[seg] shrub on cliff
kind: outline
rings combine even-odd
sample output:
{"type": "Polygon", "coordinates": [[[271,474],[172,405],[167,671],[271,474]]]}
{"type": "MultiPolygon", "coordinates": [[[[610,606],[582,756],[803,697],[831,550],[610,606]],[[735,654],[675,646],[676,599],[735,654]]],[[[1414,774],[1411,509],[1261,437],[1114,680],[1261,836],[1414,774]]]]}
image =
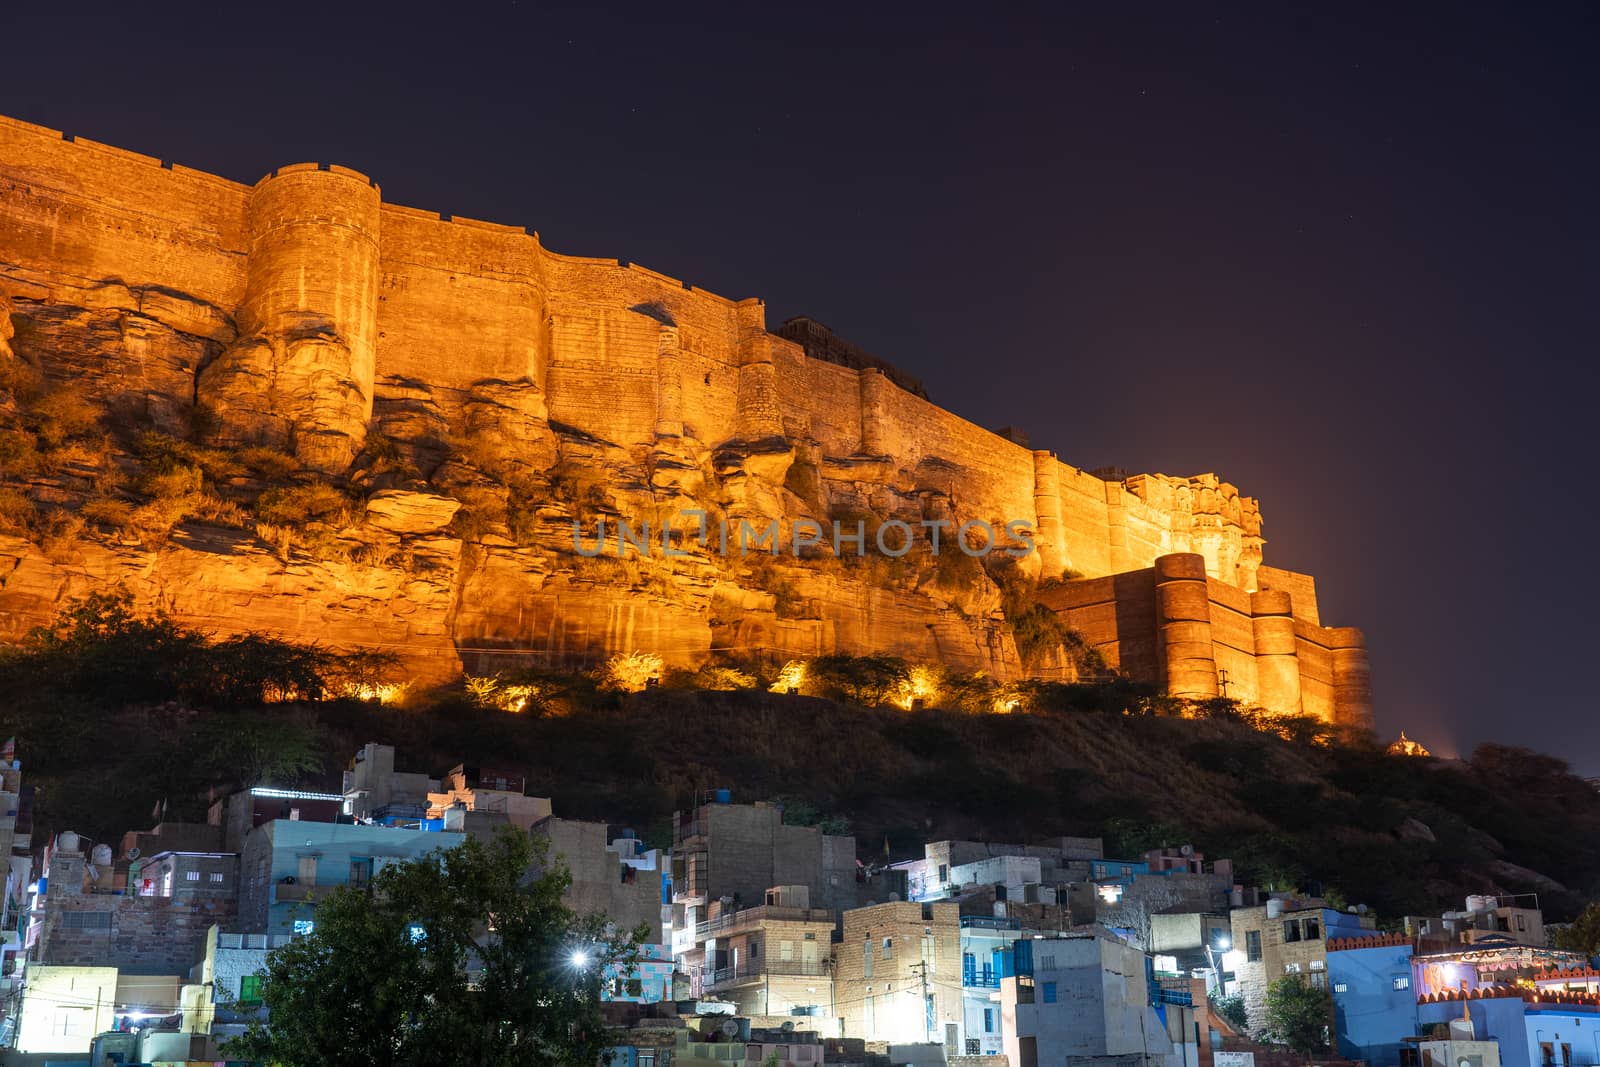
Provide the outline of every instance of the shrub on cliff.
{"type": "Polygon", "coordinates": [[[836,654],[814,658],[806,664],[804,689],[807,693],[849,701],[865,707],[881,706],[900,693],[910,684],[911,667],[902,658],[881,654],[855,656],[836,654]]]}
{"type": "Polygon", "coordinates": [[[13,489],[0,488],[0,532],[7,533],[17,536],[29,536],[38,511],[33,502],[25,495],[13,489]]]}
{"type": "Polygon", "coordinates": [[[99,428],[100,408],[84,396],[76,386],[64,383],[32,401],[23,422],[36,434],[39,442],[51,448],[58,447],[69,440],[90,434],[99,428]]]}
{"type": "Polygon", "coordinates": [[[26,478],[38,472],[43,464],[33,435],[19,431],[0,431],[0,477],[11,478],[26,478]]]}
{"type": "Polygon", "coordinates": [[[289,487],[268,489],[260,496],[254,506],[255,515],[264,523],[280,526],[302,526],[313,521],[322,521],[334,526],[348,525],[351,500],[331,486],[321,482],[289,487]]]}

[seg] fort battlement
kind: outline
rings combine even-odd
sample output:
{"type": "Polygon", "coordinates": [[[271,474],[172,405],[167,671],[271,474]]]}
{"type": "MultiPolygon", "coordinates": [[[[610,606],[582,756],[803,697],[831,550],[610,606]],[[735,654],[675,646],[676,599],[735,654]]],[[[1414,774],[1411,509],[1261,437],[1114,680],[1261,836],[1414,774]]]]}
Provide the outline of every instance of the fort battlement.
{"type": "MultiPolygon", "coordinates": [[[[196,401],[213,413],[217,444],[273,443],[328,474],[346,472],[370,430],[405,439],[490,431],[526,471],[544,471],[571,455],[617,467],[645,462],[715,478],[732,512],[788,514],[799,508],[935,514],[1034,524],[1039,550],[1027,565],[1031,576],[1070,587],[1156,568],[1151,588],[1168,614],[1148,619],[1164,656],[1158,679],[1200,696],[1216,691],[1222,661],[1249,656],[1251,685],[1284,709],[1303,706],[1332,719],[1346,714],[1332,693],[1365,662],[1358,632],[1322,628],[1309,582],[1265,583],[1258,504],[1218,477],[1145,474],[1107,480],[960,418],[885,376],[895,370],[811,325],[797,340],[769,332],[760,298],[730,299],[626,260],[565,255],[545,249],[536,230],[385,203],[376,178],[330,162],[284,164],[250,186],[15,120],[0,118],[0,286],[19,328],[18,352],[108,402],[156,407],[196,401]],[[1207,653],[1206,615],[1218,597],[1241,598],[1245,631],[1225,653],[1207,653]],[[801,341],[832,345],[837,361],[809,357],[801,341]],[[1300,679],[1307,657],[1330,665],[1300,679]],[[815,499],[798,499],[793,485],[818,487],[815,499]],[[90,334],[97,339],[93,359],[78,359],[90,334]]],[[[956,621],[977,645],[950,653],[950,636],[918,637],[943,655],[1014,673],[1015,653],[981,623],[956,621]]],[[[794,640],[835,647],[870,640],[870,623],[791,628],[794,640]]],[[[868,620],[883,612],[859,596],[849,610],[868,620]]],[[[1059,610],[1082,614],[1077,593],[1059,610]]],[[[1352,694],[1350,715],[1367,714],[1352,694]]]]}

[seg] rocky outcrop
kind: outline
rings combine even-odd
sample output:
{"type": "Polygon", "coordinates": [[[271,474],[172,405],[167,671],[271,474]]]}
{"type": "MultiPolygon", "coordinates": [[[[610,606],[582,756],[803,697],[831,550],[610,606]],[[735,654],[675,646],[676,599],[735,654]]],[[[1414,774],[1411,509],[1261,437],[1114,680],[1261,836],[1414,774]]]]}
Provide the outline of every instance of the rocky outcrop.
{"type": "Polygon", "coordinates": [[[447,527],[461,507],[461,501],[439,494],[390,489],[376,491],[366,501],[365,513],[366,521],[377,529],[400,536],[434,533],[447,527]]]}

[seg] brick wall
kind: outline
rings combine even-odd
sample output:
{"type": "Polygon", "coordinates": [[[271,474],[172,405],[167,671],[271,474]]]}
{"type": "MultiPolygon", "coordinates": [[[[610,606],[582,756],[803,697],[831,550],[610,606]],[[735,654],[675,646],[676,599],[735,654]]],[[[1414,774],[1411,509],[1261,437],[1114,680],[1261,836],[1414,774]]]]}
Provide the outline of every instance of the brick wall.
{"type": "Polygon", "coordinates": [[[208,929],[213,925],[230,926],[236,917],[236,904],[231,898],[182,900],[121,895],[90,895],[78,897],[64,897],[48,902],[37,960],[46,964],[112,966],[124,970],[186,975],[202,956],[208,929]]]}

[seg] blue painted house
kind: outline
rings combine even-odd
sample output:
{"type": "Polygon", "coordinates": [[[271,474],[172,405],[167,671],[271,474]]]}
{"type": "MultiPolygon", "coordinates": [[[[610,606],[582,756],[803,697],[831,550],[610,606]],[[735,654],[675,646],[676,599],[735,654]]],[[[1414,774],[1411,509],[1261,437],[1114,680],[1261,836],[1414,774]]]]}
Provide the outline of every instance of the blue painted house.
{"type": "Polygon", "coordinates": [[[1382,935],[1350,938],[1331,938],[1327,944],[1327,979],[1333,1000],[1337,1046],[1340,1056],[1382,1067],[1399,1064],[1404,1039],[1418,1034],[1418,1007],[1412,983],[1412,942],[1403,936],[1382,935]]]}
{"type": "Polygon", "coordinates": [[[412,828],[280,818],[261,823],[246,834],[241,861],[239,920],[247,933],[304,934],[313,930],[315,900],[336,886],[365,886],[387,864],[417,859],[436,850],[455,848],[465,840],[464,834],[433,829],[433,823],[418,822],[412,828]]]}
{"type": "Polygon", "coordinates": [[[1487,995],[1433,1000],[1419,1004],[1419,1016],[1422,1026],[1469,1019],[1476,1040],[1493,1040],[1499,1043],[1502,1067],[1597,1067],[1600,1063],[1600,1001],[1591,996],[1564,998],[1560,1001],[1526,998],[1521,991],[1503,987],[1482,991],[1487,995]]]}

